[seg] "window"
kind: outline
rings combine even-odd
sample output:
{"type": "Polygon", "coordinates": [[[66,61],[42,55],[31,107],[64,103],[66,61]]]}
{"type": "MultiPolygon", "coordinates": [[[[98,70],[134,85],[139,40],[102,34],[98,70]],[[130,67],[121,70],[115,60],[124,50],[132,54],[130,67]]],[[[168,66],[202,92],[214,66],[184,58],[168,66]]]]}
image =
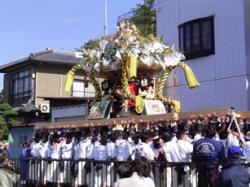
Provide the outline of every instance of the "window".
{"type": "Polygon", "coordinates": [[[94,97],[95,95],[95,90],[92,84],[88,82],[86,82],[82,80],[74,80],[73,85],[73,89],[72,93],[73,97],[94,97]]]}
{"type": "Polygon", "coordinates": [[[184,52],[186,59],[190,59],[205,56],[210,55],[215,53],[214,38],[214,17],[212,16],[210,17],[202,18],[190,21],[184,23],[179,26],[179,41],[180,51],[184,52]]]}
{"type": "Polygon", "coordinates": [[[10,103],[12,104],[18,101],[21,103],[27,102],[31,95],[31,72],[30,70],[26,70],[24,71],[16,72],[11,75],[11,80],[10,103]]]}

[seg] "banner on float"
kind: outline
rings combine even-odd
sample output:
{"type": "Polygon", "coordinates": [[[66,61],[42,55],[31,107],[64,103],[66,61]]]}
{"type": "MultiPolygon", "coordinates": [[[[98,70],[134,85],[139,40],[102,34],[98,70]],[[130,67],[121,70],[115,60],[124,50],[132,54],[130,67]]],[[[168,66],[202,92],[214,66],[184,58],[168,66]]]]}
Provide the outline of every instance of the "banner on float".
{"type": "Polygon", "coordinates": [[[88,118],[89,119],[98,119],[109,118],[110,114],[110,112],[112,101],[101,101],[94,103],[94,104],[91,108],[88,118]]]}
{"type": "Polygon", "coordinates": [[[166,114],[166,110],[164,105],[163,104],[160,100],[144,100],[144,104],[145,106],[144,110],[146,111],[144,111],[146,115],[151,115],[162,114],[166,114]]]}

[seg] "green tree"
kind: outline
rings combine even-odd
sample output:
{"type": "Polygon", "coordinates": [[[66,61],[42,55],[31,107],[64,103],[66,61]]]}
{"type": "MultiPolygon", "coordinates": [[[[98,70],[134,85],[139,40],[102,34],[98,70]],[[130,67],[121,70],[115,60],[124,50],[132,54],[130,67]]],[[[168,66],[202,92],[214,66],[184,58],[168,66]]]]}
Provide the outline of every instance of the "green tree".
{"type": "Polygon", "coordinates": [[[154,9],[154,4],[155,0],[144,0],[144,3],[142,4],[138,4],[132,11],[134,16],[131,19],[132,22],[139,28],[141,35],[146,37],[147,35],[152,34],[156,35],[156,12],[154,9]]]}
{"type": "Polygon", "coordinates": [[[94,49],[98,47],[99,45],[99,39],[95,39],[91,40],[87,41],[89,42],[84,43],[83,47],[86,49],[94,49]]]}
{"type": "Polygon", "coordinates": [[[5,103],[1,103],[0,106],[0,139],[7,139],[8,135],[7,136],[8,130],[8,128],[12,126],[20,125],[20,122],[17,120],[18,114],[15,110],[13,110],[9,104],[5,103]]]}

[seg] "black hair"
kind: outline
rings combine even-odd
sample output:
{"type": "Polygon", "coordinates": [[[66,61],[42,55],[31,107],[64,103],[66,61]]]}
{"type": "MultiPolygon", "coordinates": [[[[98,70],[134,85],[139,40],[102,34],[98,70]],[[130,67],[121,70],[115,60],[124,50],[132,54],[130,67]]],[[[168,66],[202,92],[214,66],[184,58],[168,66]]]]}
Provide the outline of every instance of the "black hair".
{"type": "Polygon", "coordinates": [[[127,132],[123,132],[122,134],[122,138],[125,139],[129,138],[128,137],[128,133],[127,132]]]}
{"type": "Polygon", "coordinates": [[[161,136],[162,140],[165,142],[169,142],[171,140],[171,136],[168,132],[164,132],[161,136]]]}
{"type": "Polygon", "coordinates": [[[137,174],[141,177],[150,177],[150,173],[151,169],[150,164],[146,158],[144,157],[140,157],[136,159],[135,159],[132,164],[132,170],[133,172],[137,172],[137,174]]]}
{"type": "Polygon", "coordinates": [[[184,134],[185,136],[186,132],[182,130],[179,130],[176,135],[177,139],[180,139],[184,134]]]}
{"type": "Polygon", "coordinates": [[[145,143],[149,138],[149,133],[147,132],[143,133],[141,135],[141,141],[145,143]]]}
{"type": "Polygon", "coordinates": [[[205,137],[208,138],[213,138],[216,134],[216,129],[211,127],[207,127],[205,133],[205,137]]]}
{"type": "Polygon", "coordinates": [[[153,139],[153,146],[155,149],[159,149],[161,145],[160,144],[160,138],[156,138],[158,139],[153,139]]]}
{"type": "Polygon", "coordinates": [[[124,163],[118,166],[117,171],[118,174],[120,178],[127,178],[131,176],[132,175],[132,171],[131,169],[132,167],[132,163],[130,162],[126,162],[128,163],[124,163]]]}
{"type": "Polygon", "coordinates": [[[139,134],[136,134],[133,136],[134,144],[138,145],[136,144],[139,144],[140,136],[139,134]]]}
{"type": "Polygon", "coordinates": [[[107,143],[107,135],[103,135],[103,137],[102,135],[100,141],[101,145],[106,145],[107,143]]]}
{"type": "Polygon", "coordinates": [[[28,143],[26,142],[25,142],[22,144],[22,146],[23,148],[26,144],[28,147],[28,143]]]}
{"type": "Polygon", "coordinates": [[[115,133],[113,132],[112,132],[109,137],[111,142],[115,142],[117,138],[115,133]]]}

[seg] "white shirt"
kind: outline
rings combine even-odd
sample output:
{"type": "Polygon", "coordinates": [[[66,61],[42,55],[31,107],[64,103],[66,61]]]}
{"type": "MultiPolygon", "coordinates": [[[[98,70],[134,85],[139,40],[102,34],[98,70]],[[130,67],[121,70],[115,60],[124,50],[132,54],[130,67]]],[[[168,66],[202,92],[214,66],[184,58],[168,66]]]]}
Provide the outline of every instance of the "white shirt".
{"type": "Polygon", "coordinates": [[[161,148],[154,148],[153,143],[150,143],[150,147],[154,153],[154,157],[156,157],[157,158],[159,154],[159,152],[161,148]]]}
{"type": "Polygon", "coordinates": [[[141,144],[140,146],[141,143],[137,144],[135,144],[131,145],[131,157],[133,161],[137,156],[141,156],[141,144]]]}
{"type": "Polygon", "coordinates": [[[84,141],[80,142],[79,147],[79,159],[84,159],[89,158],[89,157],[91,153],[91,140],[89,139],[85,139],[84,141]]]}
{"type": "Polygon", "coordinates": [[[108,145],[104,145],[98,144],[99,145],[95,145],[93,148],[93,159],[96,160],[108,160],[109,156],[108,155],[109,151],[108,150],[108,145]]]}
{"type": "Polygon", "coordinates": [[[72,155],[73,143],[71,142],[67,144],[66,142],[63,142],[61,146],[61,155],[62,153],[61,158],[64,159],[68,159],[72,158],[72,155]]]}
{"type": "Polygon", "coordinates": [[[108,153],[110,158],[115,158],[116,156],[116,144],[114,142],[110,142],[109,141],[108,146],[109,153],[108,153]]]}
{"type": "Polygon", "coordinates": [[[165,153],[165,156],[168,162],[172,162],[171,155],[169,150],[171,150],[173,145],[174,144],[170,141],[165,143],[164,142],[163,149],[165,153]]]}
{"type": "Polygon", "coordinates": [[[31,152],[30,152],[33,157],[39,157],[39,153],[40,143],[39,142],[37,143],[34,142],[31,147],[31,152]]]}
{"type": "Polygon", "coordinates": [[[38,149],[38,157],[43,158],[47,158],[47,154],[48,142],[45,142],[45,143],[41,141],[39,144],[38,149]]]}
{"type": "Polygon", "coordinates": [[[60,159],[61,151],[61,144],[59,143],[52,143],[52,145],[50,145],[49,151],[50,149],[49,154],[50,152],[50,157],[53,159],[60,159]]]}
{"type": "Polygon", "coordinates": [[[116,143],[116,157],[118,161],[127,161],[127,160],[130,155],[130,146],[128,142],[126,141],[128,140],[121,139],[119,140],[117,140],[116,143]]]}
{"type": "Polygon", "coordinates": [[[248,141],[244,143],[243,146],[243,152],[245,157],[248,162],[250,162],[250,141],[248,141]]]}
{"type": "Polygon", "coordinates": [[[73,145],[74,149],[73,147],[74,151],[74,160],[78,160],[79,158],[79,148],[80,150],[79,146],[80,148],[80,143],[77,143],[76,145],[76,143],[73,145]]]}
{"type": "Polygon", "coordinates": [[[142,156],[148,159],[149,160],[154,160],[154,155],[155,155],[149,144],[143,143],[144,142],[140,143],[141,152],[141,156],[142,156]]]}
{"type": "Polygon", "coordinates": [[[196,141],[202,138],[201,134],[197,133],[194,137],[194,141],[196,141]]]}
{"type": "Polygon", "coordinates": [[[149,177],[141,177],[135,172],[134,172],[131,177],[120,179],[114,184],[114,187],[131,187],[129,186],[134,187],[155,187],[154,181],[149,177]]]}
{"type": "Polygon", "coordinates": [[[170,147],[171,148],[166,151],[170,154],[171,160],[173,162],[190,162],[191,160],[191,155],[193,151],[193,146],[189,142],[182,140],[176,140],[178,141],[173,141],[170,147]]]}

